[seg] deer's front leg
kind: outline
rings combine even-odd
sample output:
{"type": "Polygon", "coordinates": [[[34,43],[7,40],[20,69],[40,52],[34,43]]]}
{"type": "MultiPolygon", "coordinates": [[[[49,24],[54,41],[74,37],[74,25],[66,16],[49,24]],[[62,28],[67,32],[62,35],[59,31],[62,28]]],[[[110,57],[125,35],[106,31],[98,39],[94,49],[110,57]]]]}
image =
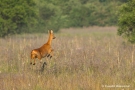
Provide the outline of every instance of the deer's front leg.
{"type": "Polygon", "coordinates": [[[48,57],[52,58],[54,49],[50,49],[50,51],[48,53],[47,57],[48,57]]]}

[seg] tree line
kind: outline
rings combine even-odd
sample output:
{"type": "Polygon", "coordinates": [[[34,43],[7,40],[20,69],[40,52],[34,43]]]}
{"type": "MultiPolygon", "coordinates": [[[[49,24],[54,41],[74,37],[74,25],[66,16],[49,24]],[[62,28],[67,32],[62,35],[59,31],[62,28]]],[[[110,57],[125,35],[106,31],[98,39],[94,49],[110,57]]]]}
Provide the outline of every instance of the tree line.
{"type": "Polygon", "coordinates": [[[128,1],[126,0],[1,0],[0,5],[0,37],[3,37],[14,34],[27,33],[46,32],[51,29],[52,29],[56,32],[61,28],[78,27],[97,26],[116,26],[118,21],[118,16],[117,14],[119,6],[128,1]]]}

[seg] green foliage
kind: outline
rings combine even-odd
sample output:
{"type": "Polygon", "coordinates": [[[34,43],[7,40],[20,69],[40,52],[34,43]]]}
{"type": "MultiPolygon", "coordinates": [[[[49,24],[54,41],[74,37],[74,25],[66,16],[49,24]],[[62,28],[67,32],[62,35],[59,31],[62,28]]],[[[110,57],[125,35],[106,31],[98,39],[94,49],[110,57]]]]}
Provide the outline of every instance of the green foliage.
{"type": "Polygon", "coordinates": [[[119,24],[118,34],[126,38],[129,42],[134,43],[135,43],[135,0],[128,0],[130,1],[122,5],[120,10],[119,17],[119,21],[118,26],[119,24]]]}
{"type": "Polygon", "coordinates": [[[34,2],[33,0],[17,0],[19,1],[13,0],[1,0],[0,5],[1,9],[0,7],[0,37],[4,37],[10,34],[13,34],[25,32],[31,32],[29,31],[31,26],[35,26],[34,25],[36,22],[36,18],[35,20],[36,14],[34,8],[35,3],[34,2]],[[28,29],[23,29],[23,28],[27,28],[28,29]]]}
{"type": "Polygon", "coordinates": [[[124,2],[126,2],[126,0],[16,0],[1,0],[0,5],[0,37],[4,37],[11,34],[30,33],[42,32],[46,32],[51,29],[52,29],[56,32],[62,28],[76,27],[80,27],[95,26],[93,25],[100,26],[106,26],[117,25],[117,14],[116,14],[118,6],[124,2]]]}
{"type": "Polygon", "coordinates": [[[38,2],[39,14],[40,19],[39,20],[38,31],[39,29],[41,30],[37,32],[44,32],[47,30],[53,29],[53,30],[57,32],[60,28],[78,27],[84,27],[97,25],[95,26],[104,26],[117,25],[117,17],[116,12],[118,7],[121,3],[118,1],[104,0],[104,2],[100,2],[99,0],[57,0],[59,1],[53,0],[42,0],[38,1],[36,0],[34,1],[38,2]]]}
{"type": "Polygon", "coordinates": [[[128,2],[128,0],[119,0],[122,2],[128,2]]]}

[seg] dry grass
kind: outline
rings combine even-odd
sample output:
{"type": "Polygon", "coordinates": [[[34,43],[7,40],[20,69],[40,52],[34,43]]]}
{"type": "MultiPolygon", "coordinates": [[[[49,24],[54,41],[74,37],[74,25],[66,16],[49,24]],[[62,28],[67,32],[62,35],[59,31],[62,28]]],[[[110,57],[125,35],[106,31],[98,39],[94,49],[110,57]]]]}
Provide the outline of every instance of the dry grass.
{"type": "Polygon", "coordinates": [[[76,29],[72,28],[68,29],[64,29],[60,32],[54,35],[57,37],[53,42],[53,47],[55,51],[53,58],[51,59],[44,58],[43,61],[48,62],[43,71],[42,69],[42,65],[37,59],[36,62],[37,62],[35,66],[30,65],[30,53],[33,48],[39,47],[47,41],[48,36],[47,34],[25,35],[15,36],[5,39],[0,39],[0,52],[1,50],[0,59],[0,90],[133,90],[135,86],[135,69],[134,71],[135,65],[135,60],[134,45],[124,42],[121,38],[116,35],[116,27],[104,27],[106,28],[98,27],[91,27],[87,28],[81,28],[76,29]]]}

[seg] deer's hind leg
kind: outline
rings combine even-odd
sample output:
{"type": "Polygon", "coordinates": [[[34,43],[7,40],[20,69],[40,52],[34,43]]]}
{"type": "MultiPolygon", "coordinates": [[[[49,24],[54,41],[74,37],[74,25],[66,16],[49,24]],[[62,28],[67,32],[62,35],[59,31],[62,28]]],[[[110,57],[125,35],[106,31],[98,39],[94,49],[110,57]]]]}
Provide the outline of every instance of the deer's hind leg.
{"type": "Polygon", "coordinates": [[[31,65],[33,60],[34,61],[33,64],[34,65],[35,65],[35,61],[36,57],[34,54],[33,57],[30,62],[31,65]]]}
{"type": "Polygon", "coordinates": [[[30,64],[32,64],[32,58],[34,61],[33,65],[35,65],[35,60],[37,57],[40,61],[41,60],[41,56],[39,52],[38,51],[34,51],[34,49],[31,53],[31,60],[30,64]]]}
{"type": "Polygon", "coordinates": [[[31,59],[30,64],[32,64],[32,61],[36,59],[36,55],[32,50],[31,55],[31,59]]]}
{"type": "MultiPolygon", "coordinates": [[[[41,58],[42,58],[40,53],[38,51],[36,54],[36,58],[38,58],[41,62],[41,58]]],[[[34,61],[33,65],[35,65],[35,58],[34,61]]]]}

